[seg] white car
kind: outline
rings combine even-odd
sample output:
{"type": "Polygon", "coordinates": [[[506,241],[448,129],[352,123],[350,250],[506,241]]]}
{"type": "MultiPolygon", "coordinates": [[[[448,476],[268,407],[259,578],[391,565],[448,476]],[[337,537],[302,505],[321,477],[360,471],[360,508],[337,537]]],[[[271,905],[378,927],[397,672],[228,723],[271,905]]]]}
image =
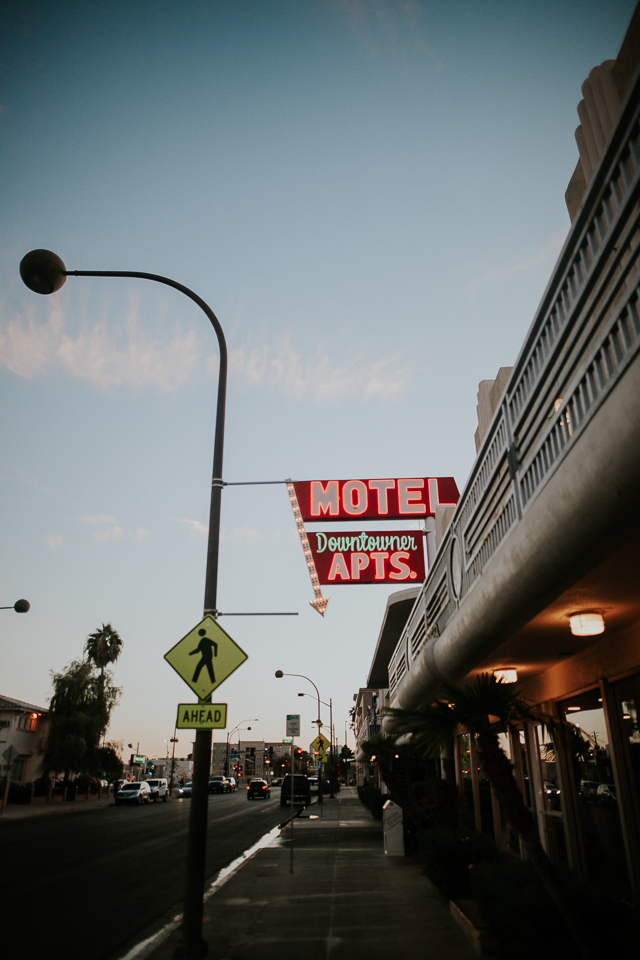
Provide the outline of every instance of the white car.
{"type": "Polygon", "coordinates": [[[168,784],[166,779],[156,778],[147,780],[146,782],[149,786],[151,794],[151,799],[155,802],[161,799],[165,802],[167,801],[168,791],[168,784]]]}
{"type": "Polygon", "coordinates": [[[178,788],[177,793],[179,797],[186,797],[191,798],[192,788],[192,781],[187,781],[183,786],[178,788]]]}
{"type": "Polygon", "coordinates": [[[115,805],[120,805],[124,803],[133,803],[140,805],[143,803],[149,803],[151,798],[151,792],[148,784],[145,780],[138,782],[126,782],[120,789],[116,795],[115,800],[115,805]]]}

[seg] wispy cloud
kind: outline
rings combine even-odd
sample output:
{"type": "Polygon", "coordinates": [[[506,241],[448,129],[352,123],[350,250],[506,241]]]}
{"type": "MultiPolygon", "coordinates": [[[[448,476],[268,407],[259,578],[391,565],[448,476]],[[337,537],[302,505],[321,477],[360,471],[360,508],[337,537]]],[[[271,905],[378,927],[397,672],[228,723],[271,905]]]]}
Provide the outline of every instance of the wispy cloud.
{"type": "Polygon", "coordinates": [[[142,527],[137,527],[134,531],[130,530],[128,532],[128,537],[132,540],[137,543],[141,543],[145,540],[150,536],[150,532],[142,527]]]}
{"type": "Polygon", "coordinates": [[[307,359],[295,348],[289,335],[283,337],[275,350],[266,345],[250,348],[242,346],[231,351],[229,361],[230,373],[250,386],[277,389],[300,400],[307,398],[319,402],[331,402],[350,396],[357,396],[366,400],[393,401],[409,389],[414,366],[410,363],[400,364],[400,355],[391,356],[372,362],[366,362],[358,356],[346,361],[335,362],[321,349],[307,359]]]}
{"type": "Polygon", "coordinates": [[[220,539],[226,542],[244,544],[250,544],[262,540],[262,535],[261,531],[252,529],[245,525],[238,527],[234,527],[230,533],[224,527],[221,533],[220,539]]]}
{"type": "MultiPolygon", "coordinates": [[[[466,285],[466,290],[469,295],[475,294],[482,288],[494,284],[505,284],[517,275],[527,272],[543,265],[550,261],[557,259],[566,238],[567,230],[563,229],[550,237],[542,248],[529,256],[521,257],[513,257],[489,269],[485,269],[469,280],[466,285]]],[[[480,270],[477,266],[472,270],[480,270]]]]}
{"type": "MultiPolygon", "coordinates": [[[[165,392],[172,392],[194,380],[218,375],[218,355],[204,347],[194,329],[163,338],[162,334],[153,337],[139,321],[137,303],[131,304],[128,315],[120,324],[85,320],[74,331],[56,301],[50,308],[46,322],[36,320],[33,303],[28,303],[23,314],[9,319],[0,306],[0,364],[26,380],[39,378],[49,372],[85,381],[100,390],[109,392],[118,387],[141,389],[150,387],[165,392]]],[[[397,353],[369,361],[358,355],[336,357],[320,346],[312,355],[295,347],[290,336],[286,335],[276,344],[242,345],[230,351],[230,374],[249,388],[274,390],[295,398],[324,403],[354,396],[367,401],[393,401],[409,390],[415,365],[397,353]]]]}
{"type": "Polygon", "coordinates": [[[83,380],[102,390],[108,390],[118,386],[126,386],[140,389],[151,386],[163,392],[171,392],[189,381],[201,359],[194,329],[184,333],[177,331],[169,339],[152,338],[139,322],[137,301],[132,302],[126,317],[122,322],[84,321],[76,332],[70,330],[58,302],[53,300],[45,323],[36,321],[35,305],[27,303],[23,315],[11,319],[0,315],[0,352],[2,364],[17,375],[30,380],[52,371],[83,380]]]}
{"type": "Polygon", "coordinates": [[[46,536],[45,541],[50,550],[54,550],[62,547],[66,545],[66,540],[63,535],[56,535],[50,534],[46,536]]]}
{"type": "Polygon", "coordinates": [[[92,534],[92,538],[94,542],[100,545],[110,542],[120,542],[124,537],[124,530],[119,526],[112,526],[110,527],[101,527],[92,534]]]}
{"type": "Polygon", "coordinates": [[[191,539],[195,540],[206,539],[208,535],[209,528],[208,525],[198,520],[183,518],[181,518],[176,521],[186,526],[190,533],[191,539]]]}
{"type": "Polygon", "coordinates": [[[120,522],[110,515],[104,514],[98,514],[79,517],[75,518],[81,523],[91,525],[117,524],[120,522]]]}

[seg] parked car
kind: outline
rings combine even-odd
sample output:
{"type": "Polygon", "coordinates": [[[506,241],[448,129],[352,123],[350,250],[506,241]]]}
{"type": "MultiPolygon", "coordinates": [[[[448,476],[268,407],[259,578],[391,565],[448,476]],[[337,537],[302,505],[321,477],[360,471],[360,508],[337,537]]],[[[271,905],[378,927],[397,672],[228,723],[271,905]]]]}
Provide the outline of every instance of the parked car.
{"type": "MultiPolygon", "coordinates": [[[[303,775],[294,775],[293,780],[293,803],[302,803],[306,806],[310,805],[311,799],[310,786],[308,777],[303,775]]],[[[289,774],[284,777],[281,789],[281,806],[285,806],[292,801],[292,778],[289,774]]]]}
{"type": "Polygon", "coordinates": [[[216,794],[225,793],[229,792],[228,783],[225,777],[221,776],[215,776],[210,778],[209,783],[209,794],[216,794]]]}
{"type": "Polygon", "coordinates": [[[273,779],[270,784],[271,787],[281,787],[284,778],[280,777],[273,779]]]}
{"type": "Polygon", "coordinates": [[[118,792],[115,799],[115,804],[120,805],[126,803],[133,803],[139,805],[143,803],[149,803],[151,798],[151,792],[148,783],[145,781],[125,783],[118,792]]]}
{"type": "Polygon", "coordinates": [[[158,778],[147,780],[151,794],[151,799],[155,802],[161,799],[165,802],[167,801],[168,793],[168,783],[166,779],[158,778]]]}
{"type": "Polygon", "coordinates": [[[255,798],[261,798],[266,799],[270,797],[270,788],[266,780],[260,778],[256,778],[251,780],[247,788],[247,799],[251,800],[255,798]]]}
{"type": "Polygon", "coordinates": [[[178,788],[177,793],[179,797],[184,798],[191,798],[192,781],[187,781],[183,786],[178,788]]]}
{"type": "Polygon", "coordinates": [[[580,780],[580,788],[579,792],[583,799],[588,801],[595,800],[597,795],[598,789],[600,785],[599,781],[580,780]]]}
{"type": "Polygon", "coordinates": [[[617,796],[615,784],[609,783],[601,783],[597,789],[597,794],[596,798],[598,803],[603,806],[617,806],[617,796]]]}
{"type": "Polygon", "coordinates": [[[234,777],[225,777],[228,784],[228,792],[236,792],[237,788],[236,781],[234,777]]]}

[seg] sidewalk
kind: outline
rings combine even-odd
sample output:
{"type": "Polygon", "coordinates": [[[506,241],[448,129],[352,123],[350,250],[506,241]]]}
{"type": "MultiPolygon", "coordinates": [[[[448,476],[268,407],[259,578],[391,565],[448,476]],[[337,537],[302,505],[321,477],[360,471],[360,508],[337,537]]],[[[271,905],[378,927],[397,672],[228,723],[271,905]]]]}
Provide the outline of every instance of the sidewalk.
{"type": "Polygon", "coordinates": [[[7,821],[21,820],[41,816],[74,813],[91,810],[95,810],[114,805],[114,800],[112,796],[99,799],[43,803],[34,803],[26,805],[18,804],[10,804],[0,811],[0,823],[7,821]]]}
{"type": "MultiPolygon", "coordinates": [[[[215,960],[285,960],[413,960],[473,960],[477,955],[451,917],[447,903],[441,899],[418,865],[409,858],[387,857],[383,851],[382,827],[361,804],[354,788],[343,788],[337,800],[325,800],[323,820],[315,803],[294,823],[294,873],[290,873],[290,826],[286,827],[277,839],[257,853],[205,902],[203,935],[209,944],[209,957],[215,960]]],[[[179,936],[178,929],[149,955],[154,960],[170,960],[179,936]]]]}

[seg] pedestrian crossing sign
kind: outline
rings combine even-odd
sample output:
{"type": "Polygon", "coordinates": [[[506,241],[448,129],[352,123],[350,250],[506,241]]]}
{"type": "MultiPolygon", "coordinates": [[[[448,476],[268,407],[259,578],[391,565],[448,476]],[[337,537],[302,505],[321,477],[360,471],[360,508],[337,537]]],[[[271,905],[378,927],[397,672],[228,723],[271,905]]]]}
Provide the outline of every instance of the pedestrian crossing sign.
{"type": "Polygon", "coordinates": [[[212,616],[208,615],[165,654],[165,658],[197,696],[200,701],[204,701],[249,657],[220,626],[212,616]]]}
{"type": "Polygon", "coordinates": [[[319,733],[315,739],[310,745],[312,749],[318,753],[321,757],[325,754],[327,750],[330,745],[329,741],[323,734],[319,733]]]}

